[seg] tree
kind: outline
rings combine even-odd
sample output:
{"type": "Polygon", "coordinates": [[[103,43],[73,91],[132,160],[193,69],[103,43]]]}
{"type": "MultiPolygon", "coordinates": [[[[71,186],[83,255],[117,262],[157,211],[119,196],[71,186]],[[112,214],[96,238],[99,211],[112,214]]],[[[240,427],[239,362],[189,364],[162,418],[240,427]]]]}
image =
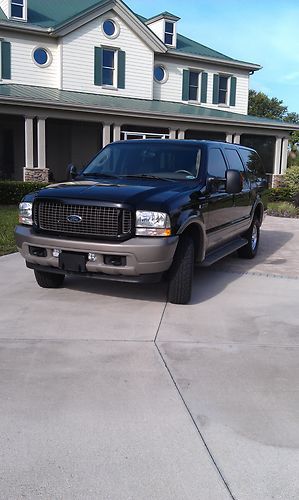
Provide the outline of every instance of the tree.
{"type": "Polygon", "coordinates": [[[279,119],[283,120],[287,113],[287,106],[283,106],[283,101],[276,98],[270,98],[262,92],[257,92],[254,90],[249,90],[249,101],[248,114],[255,116],[268,118],[273,119],[279,119]]]}

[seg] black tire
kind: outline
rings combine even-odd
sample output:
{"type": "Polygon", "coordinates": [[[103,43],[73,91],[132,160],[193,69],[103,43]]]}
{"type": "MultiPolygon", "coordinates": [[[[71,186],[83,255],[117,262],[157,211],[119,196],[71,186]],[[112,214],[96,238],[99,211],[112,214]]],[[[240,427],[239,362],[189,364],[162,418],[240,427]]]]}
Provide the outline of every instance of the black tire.
{"type": "Polygon", "coordinates": [[[168,301],[174,304],[186,304],[190,301],[192,290],[194,267],[194,253],[195,253],[193,240],[189,237],[185,237],[179,242],[169,274],[168,301]]]}
{"type": "Polygon", "coordinates": [[[259,244],[260,232],[260,226],[259,219],[255,218],[246,234],[244,236],[247,240],[247,244],[239,249],[238,252],[238,256],[242,258],[251,259],[252,259],[256,256],[259,244]]]}
{"type": "Polygon", "coordinates": [[[36,281],[40,287],[45,288],[59,288],[63,284],[65,276],[64,274],[59,274],[49,273],[42,271],[34,270],[35,277],[36,281]]]}

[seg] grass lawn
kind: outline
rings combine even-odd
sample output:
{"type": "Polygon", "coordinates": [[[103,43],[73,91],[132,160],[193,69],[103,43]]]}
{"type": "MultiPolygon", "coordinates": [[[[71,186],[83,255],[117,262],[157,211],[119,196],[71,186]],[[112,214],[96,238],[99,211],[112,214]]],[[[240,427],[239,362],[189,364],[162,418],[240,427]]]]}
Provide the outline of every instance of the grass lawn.
{"type": "Polygon", "coordinates": [[[5,206],[0,205],[0,256],[11,253],[17,251],[14,238],[14,228],[18,221],[18,207],[9,205],[10,206],[5,206]]]}

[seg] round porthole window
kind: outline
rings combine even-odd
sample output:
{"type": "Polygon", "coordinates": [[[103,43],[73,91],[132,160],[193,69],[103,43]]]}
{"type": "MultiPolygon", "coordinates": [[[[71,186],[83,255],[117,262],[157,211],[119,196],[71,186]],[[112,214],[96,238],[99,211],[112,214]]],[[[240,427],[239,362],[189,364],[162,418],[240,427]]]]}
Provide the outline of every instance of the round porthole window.
{"type": "Polygon", "coordinates": [[[154,69],[154,79],[159,83],[164,83],[167,79],[167,73],[165,68],[161,65],[157,65],[154,69]]]}
{"type": "Polygon", "coordinates": [[[103,31],[106,36],[110,38],[115,38],[117,37],[119,33],[119,29],[117,25],[114,21],[110,19],[106,19],[103,23],[102,28],[103,26],[103,31]]]}
{"type": "Polygon", "coordinates": [[[39,47],[33,50],[33,58],[35,63],[40,66],[46,66],[50,64],[51,62],[51,56],[49,52],[45,48],[39,47]]]}

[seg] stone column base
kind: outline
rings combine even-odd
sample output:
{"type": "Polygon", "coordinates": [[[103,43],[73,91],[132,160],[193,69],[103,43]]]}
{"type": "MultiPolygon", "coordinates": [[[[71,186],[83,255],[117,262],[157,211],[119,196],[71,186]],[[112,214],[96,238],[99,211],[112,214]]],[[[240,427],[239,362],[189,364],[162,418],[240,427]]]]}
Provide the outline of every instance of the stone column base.
{"type": "Polygon", "coordinates": [[[282,174],[267,174],[269,178],[269,187],[276,188],[283,187],[284,185],[284,175],[282,174]]]}
{"type": "Polygon", "coordinates": [[[23,180],[29,182],[48,182],[49,180],[49,169],[45,168],[42,169],[38,168],[24,168],[23,171],[23,180]]]}

